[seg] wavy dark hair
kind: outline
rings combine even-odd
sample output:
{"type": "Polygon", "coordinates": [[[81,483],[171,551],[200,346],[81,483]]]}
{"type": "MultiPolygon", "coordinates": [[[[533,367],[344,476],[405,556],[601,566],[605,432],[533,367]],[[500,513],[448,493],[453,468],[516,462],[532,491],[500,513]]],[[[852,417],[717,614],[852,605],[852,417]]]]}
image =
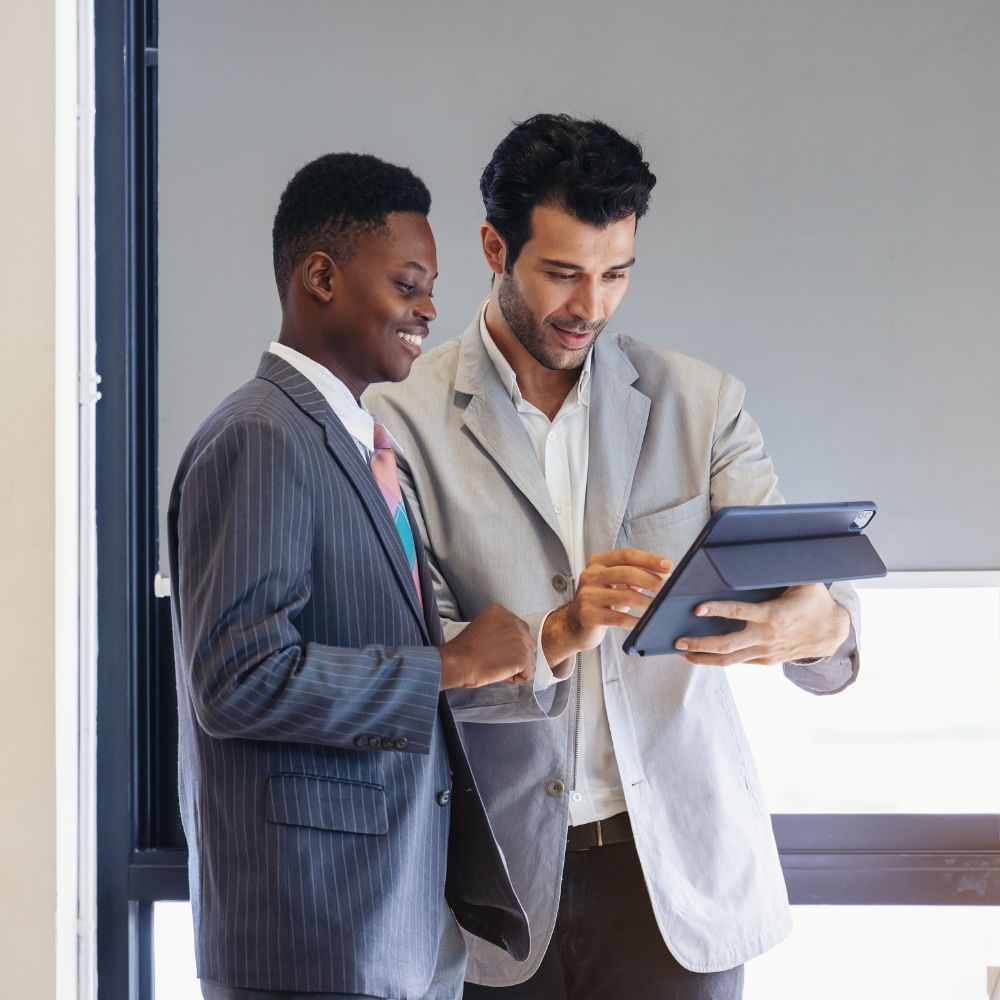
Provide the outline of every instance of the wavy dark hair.
{"type": "Polygon", "coordinates": [[[517,124],[497,146],[479,181],[487,218],[504,239],[506,246],[505,270],[509,272],[531,234],[530,219],[534,205],[555,204],[585,222],[602,228],[633,215],[638,219],[645,215],[656,179],[644,158],[640,144],[629,140],[601,120],[579,120],[565,114],[539,114],[517,124]]]}
{"type": "Polygon", "coordinates": [[[272,245],[275,278],[281,303],[285,302],[292,271],[305,256],[317,250],[325,252],[338,263],[345,263],[352,256],[358,236],[386,227],[386,215],[396,212],[417,212],[426,216],[430,211],[431,197],[426,185],[407,168],[389,163],[369,154],[331,153],[320,157],[303,166],[291,179],[281,196],[273,224],[272,245]]]}

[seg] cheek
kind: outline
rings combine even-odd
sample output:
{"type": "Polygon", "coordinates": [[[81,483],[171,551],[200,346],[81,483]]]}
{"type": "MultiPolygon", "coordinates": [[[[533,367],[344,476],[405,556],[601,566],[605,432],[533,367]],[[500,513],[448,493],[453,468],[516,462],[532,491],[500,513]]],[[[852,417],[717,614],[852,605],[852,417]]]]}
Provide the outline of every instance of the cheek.
{"type": "Polygon", "coordinates": [[[565,316],[568,304],[571,298],[569,287],[548,282],[536,289],[534,297],[530,301],[531,308],[540,321],[546,321],[553,317],[565,316]]]}
{"type": "Polygon", "coordinates": [[[628,280],[613,283],[609,288],[605,297],[606,315],[608,320],[620,304],[628,287],[628,280]]]}

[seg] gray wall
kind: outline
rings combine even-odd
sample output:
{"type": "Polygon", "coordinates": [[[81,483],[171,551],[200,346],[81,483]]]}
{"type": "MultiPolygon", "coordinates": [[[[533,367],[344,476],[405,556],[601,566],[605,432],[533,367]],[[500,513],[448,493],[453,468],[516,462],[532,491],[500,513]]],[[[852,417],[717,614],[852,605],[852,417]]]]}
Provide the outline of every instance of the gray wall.
{"type": "Polygon", "coordinates": [[[633,286],[611,327],[699,356],[739,375],[749,386],[748,407],[761,424],[789,500],[875,499],[883,510],[871,533],[892,569],[1000,569],[1000,533],[994,525],[1000,489],[997,455],[1000,288],[1000,5],[992,0],[822,2],[818,0],[553,2],[429,0],[421,5],[347,0],[170,0],[160,11],[160,453],[162,509],[179,455],[196,424],[227,391],[249,378],[280,320],[270,267],[270,223],[282,186],[304,161],[330,150],[368,151],[413,167],[431,187],[440,266],[432,344],[461,333],[489,286],[478,245],[478,174],[511,121],[544,109],[601,117],[641,140],[660,182],[639,233],[633,286]]]}

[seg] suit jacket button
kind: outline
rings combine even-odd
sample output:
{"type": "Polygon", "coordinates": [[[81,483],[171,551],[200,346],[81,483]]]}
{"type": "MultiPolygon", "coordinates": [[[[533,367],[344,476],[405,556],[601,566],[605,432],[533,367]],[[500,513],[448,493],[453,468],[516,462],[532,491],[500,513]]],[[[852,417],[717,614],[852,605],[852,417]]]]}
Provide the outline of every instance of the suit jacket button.
{"type": "Polygon", "coordinates": [[[546,793],[552,796],[560,796],[565,790],[565,785],[563,781],[559,779],[553,779],[546,784],[546,793]]]}
{"type": "Polygon", "coordinates": [[[360,747],[364,747],[368,745],[368,739],[365,735],[360,735],[355,738],[354,742],[356,746],[360,747]]]}
{"type": "Polygon", "coordinates": [[[395,748],[399,750],[404,750],[408,745],[408,740],[405,738],[400,738],[395,741],[395,748]]]}
{"type": "Polygon", "coordinates": [[[444,806],[449,803],[451,796],[450,791],[446,790],[437,793],[436,800],[439,805],[444,806]]]}
{"type": "Polygon", "coordinates": [[[395,746],[395,742],[392,738],[386,737],[381,738],[381,744],[382,748],[387,749],[393,749],[395,746]]]}
{"type": "Polygon", "coordinates": [[[567,590],[569,583],[568,579],[564,574],[558,573],[552,577],[551,584],[556,591],[562,593],[567,590]]]}

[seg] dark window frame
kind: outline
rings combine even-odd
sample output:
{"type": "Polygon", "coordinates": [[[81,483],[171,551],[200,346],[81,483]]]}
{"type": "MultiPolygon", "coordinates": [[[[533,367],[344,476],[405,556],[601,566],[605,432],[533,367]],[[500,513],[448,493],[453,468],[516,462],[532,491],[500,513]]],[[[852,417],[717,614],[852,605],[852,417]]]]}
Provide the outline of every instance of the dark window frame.
{"type": "MultiPolygon", "coordinates": [[[[176,712],[168,602],[153,595],[157,556],[157,459],[156,146],[157,0],[117,0],[95,8],[97,340],[97,366],[102,378],[102,398],[97,410],[98,638],[98,963],[100,1000],[153,1000],[152,909],[155,901],[187,899],[187,866],[176,802],[176,712]]],[[[798,904],[1000,905],[1000,815],[841,815],[793,814],[772,817],[791,901],[798,904]]]]}
{"type": "Polygon", "coordinates": [[[152,926],[153,903],[130,890],[131,853],[150,844],[158,835],[143,801],[154,784],[148,772],[160,758],[138,748],[141,740],[149,747],[149,678],[155,678],[165,638],[161,630],[167,609],[159,608],[152,594],[156,525],[156,0],[112,0],[94,7],[96,342],[96,364],[102,379],[102,396],[96,411],[96,494],[98,546],[97,775],[97,963],[99,1000],[153,1000],[152,926]]]}

